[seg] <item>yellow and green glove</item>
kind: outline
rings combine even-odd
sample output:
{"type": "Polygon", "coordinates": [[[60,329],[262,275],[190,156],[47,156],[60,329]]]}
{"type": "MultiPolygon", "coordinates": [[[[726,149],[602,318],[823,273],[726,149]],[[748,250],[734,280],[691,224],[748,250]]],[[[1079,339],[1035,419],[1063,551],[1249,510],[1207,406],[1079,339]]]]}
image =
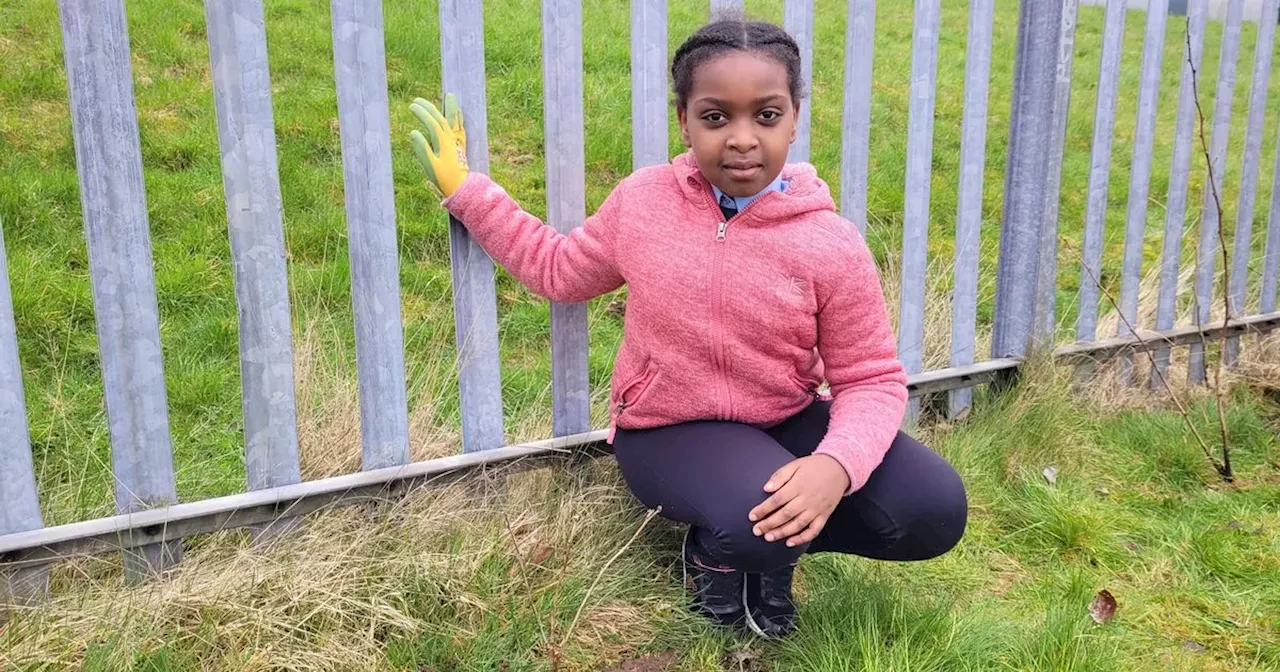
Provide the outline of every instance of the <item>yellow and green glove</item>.
{"type": "Polygon", "coordinates": [[[422,98],[416,98],[409,108],[426,129],[426,136],[419,130],[412,130],[410,135],[415,155],[426,173],[427,178],[446,198],[452,195],[462,184],[469,172],[466,161],[465,132],[462,113],[453,94],[448,94],[445,99],[445,115],[441,114],[434,104],[422,98]]]}

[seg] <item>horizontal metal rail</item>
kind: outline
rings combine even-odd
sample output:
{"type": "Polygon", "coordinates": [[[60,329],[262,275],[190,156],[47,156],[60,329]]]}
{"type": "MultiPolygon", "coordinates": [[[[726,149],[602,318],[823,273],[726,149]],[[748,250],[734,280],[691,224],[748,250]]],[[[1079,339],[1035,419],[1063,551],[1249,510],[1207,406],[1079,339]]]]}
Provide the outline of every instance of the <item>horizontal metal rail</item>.
{"type": "Polygon", "coordinates": [[[210,532],[271,523],[279,519],[305,515],[330,506],[389,498],[419,487],[439,487],[453,483],[485,467],[591,448],[603,449],[607,432],[602,430],[575,435],[360,472],[114,516],[0,536],[0,568],[43,563],[74,556],[110,552],[210,532]]]}
{"type": "Polygon", "coordinates": [[[1214,342],[1225,337],[1237,337],[1251,333],[1263,333],[1280,328],[1280,311],[1228,321],[1225,330],[1222,321],[1206,324],[1202,328],[1194,325],[1159,331],[1138,331],[1135,335],[1092,342],[1082,342],[1060,347],[1055,350],[1055,358],[1058,364],[1075,365],[1101,362],[1122,354],[1158,350],[1174,346],[1197,345],[1203,342],[1214,342]]]}

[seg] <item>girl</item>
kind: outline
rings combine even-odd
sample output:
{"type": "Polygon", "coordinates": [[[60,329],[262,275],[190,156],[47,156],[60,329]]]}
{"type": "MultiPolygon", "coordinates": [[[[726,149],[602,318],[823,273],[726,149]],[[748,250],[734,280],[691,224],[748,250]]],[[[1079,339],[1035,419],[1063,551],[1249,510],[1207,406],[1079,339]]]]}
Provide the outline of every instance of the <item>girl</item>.
{"type": "Polygon", "coordinates": [[[445,196],[444,204],[491,256],[532,291],[557,302],[580,302],[629,285],[624,335],[612,375],[610,440],[628,487],[644,505],[689,525],[683,544],[684,577],[698,611],[723,624],[744,623],[760,636],[783,636],[795,629],[796,611],[791,594],[792,571],[803,552],[838,552],[885,560],[922,560],[940,555],[956,545],[965,527],[968,503],[960,477],[940,456],[898,430],[909,394],[873,258],[854,225],[838,215],[828,189],[809,164],[785,164],[794,137],[802,90],[799,47],[776,25],[734,19],[704,25],[677,50],[671,68],[679,126],[687,151],[666,165],[643,168],[622,181],[584,225],[564,236],[527,213],[487,176],[467,171],[462,116],[453,97],[446,97],[445,116],[424,99],[409,106],[428,132],[412,131],[412,145],[429,179],[445,196]],[[824,380],[831,395],[817,392],[824,380]]]}

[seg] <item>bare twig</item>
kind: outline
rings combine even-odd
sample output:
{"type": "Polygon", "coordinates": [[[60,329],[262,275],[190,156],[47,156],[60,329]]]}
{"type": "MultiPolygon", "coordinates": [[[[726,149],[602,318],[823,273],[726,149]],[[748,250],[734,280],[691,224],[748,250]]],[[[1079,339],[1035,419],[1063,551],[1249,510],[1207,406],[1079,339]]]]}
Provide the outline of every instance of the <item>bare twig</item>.
{"type": "Polygon", "coordinates": [[[589,601],[591,594],[597,586],[603,575],[615,560],[630,547],[653,518],[661,512],[661,506],[649,511],[640,525],[632,536],[602,567],[584,595],[583,599],[562,640],[561,648],[570,642],[571,636],[582,613],[589,601]]]}
{"type": "MultiPolygon", "coordinates": [[[[1223,211],[1215,177],[1212,157],[1204,131],[1205,119],[1198,91],[1198,72],[1191,56],[1190,20],[1186,22],[1185,37],[1187,62],[1191,72],[1192,92],[1198,119],[1198,134],[1208,173],[1207,178],[1217,216],[1217,235],[1223,259],[1223,298],[1224,304],[1223,329],[1219,353],[1215,368],[1214,381],[1214,396],[1218,417],[1223,458],[1220,467],[1218,462],[1214,464],[1222,478],[1229,483],[1234,480],[1230,459],[1230,451],[1221,374],[1227,341],[1226,329],[1231,317],[1230,292],[1230,265],[1223,225],[1223,211]]],[[[1208,356],[1207,340],[1201,331],[1202,358],[1208,356]]],[[[1195,312],[1197,327],[1202,327],[1199,318],[1198,296],[1196,296],[1197,308],[1195,312]]]]}
{"type": "MultiPolygon", "coordinates": [[[[1138,332],[1136,328],[1128,319],[1120,309],[1117,301],[1112,293],[1107,290],[1098,277],[1089,269],[1090,279],[1098,288],[1102,295],[1106,298],[1125,325],[1129,332],[1138,342],[1142,347],[1144,355],[1148,358],[1153,370],[1163,387],[1177,407],[1187,426],[1202,449],[1206,457],[1217,472],[1227,480],[1231,480],[1224,473],[1224,466],[1218,461],[1194,424],[1189,411],[1175,392],[1164,374],[1159,368],[1156,363],[1152,348],[1147,347],[1148,343],[1138,332]]],[[[1082,268],[1088,270],[1086,265],[1082,264],[1082,268]]]]}

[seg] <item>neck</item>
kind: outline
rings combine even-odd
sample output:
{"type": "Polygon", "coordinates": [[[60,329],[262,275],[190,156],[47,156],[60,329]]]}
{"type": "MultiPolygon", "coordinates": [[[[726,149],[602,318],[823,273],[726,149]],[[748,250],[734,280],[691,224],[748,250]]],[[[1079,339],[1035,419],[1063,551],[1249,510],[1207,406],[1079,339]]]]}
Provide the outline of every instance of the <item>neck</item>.
{"type": "Polygon", "coordinates": [[[733,194],[713,183],[711,185],[718,199],[721,195],[727,195],[734,199],[755,198],[769,191],[778,189],[781,186],[782,180],[781,174],[777,175],[771,181],[762,188],[754,193],[748,194],[733,194]]]}

